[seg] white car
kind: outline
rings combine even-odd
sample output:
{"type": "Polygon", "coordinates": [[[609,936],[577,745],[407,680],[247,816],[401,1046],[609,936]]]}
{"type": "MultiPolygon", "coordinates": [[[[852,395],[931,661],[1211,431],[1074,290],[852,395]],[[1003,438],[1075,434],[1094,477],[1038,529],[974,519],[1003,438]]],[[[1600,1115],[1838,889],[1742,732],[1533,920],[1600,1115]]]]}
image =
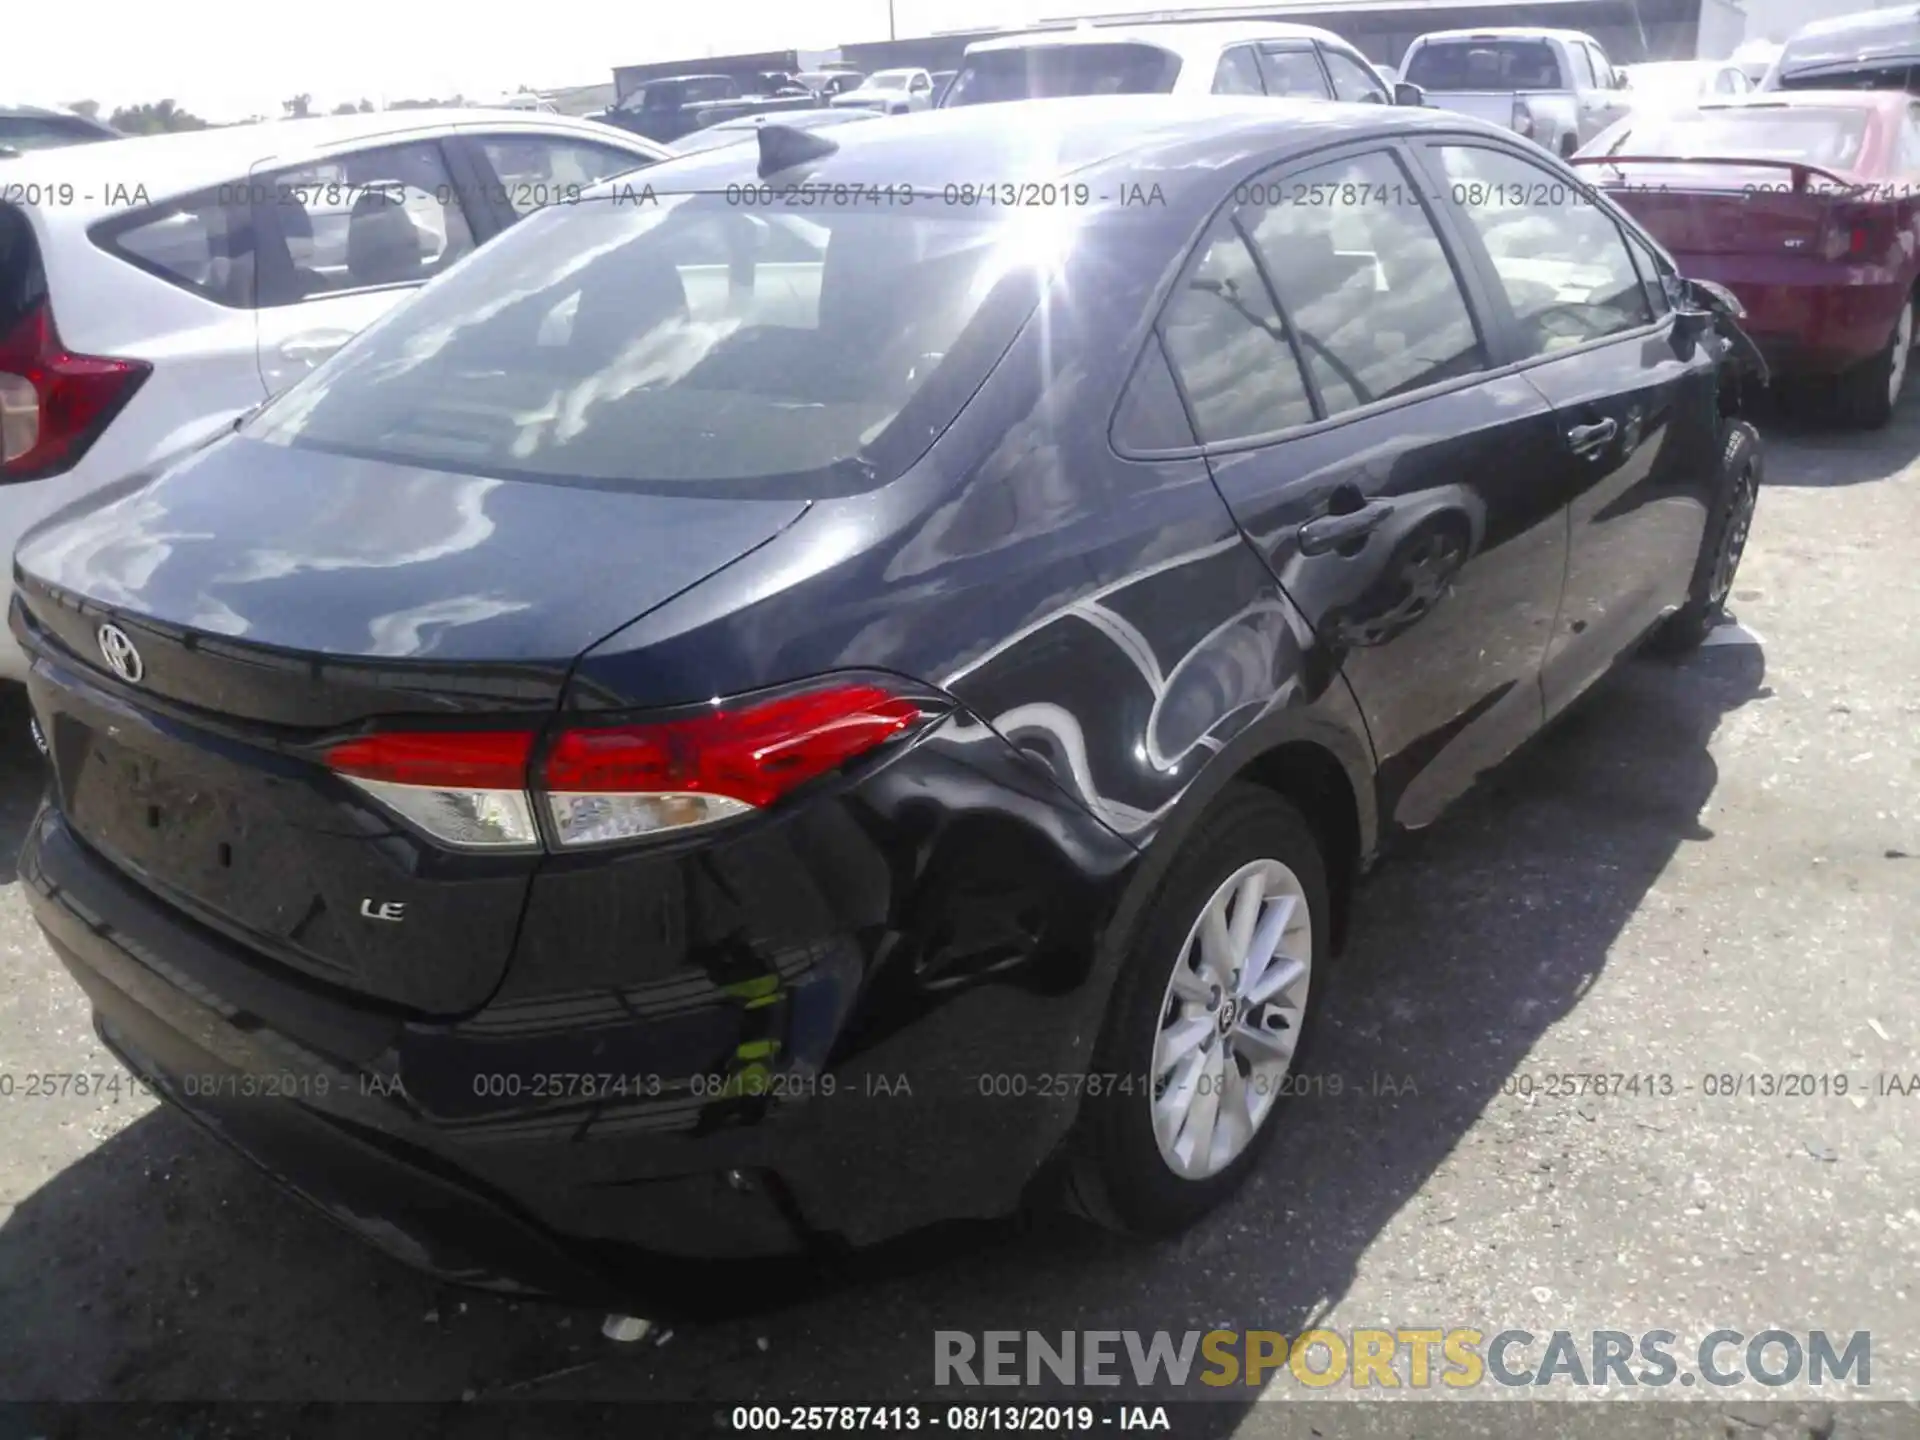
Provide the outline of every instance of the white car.
{"type": "Polygon", "coordinates": [[[876,71],[869,75],[856,87],[832,97],[828,103],[834,108],[868,108],[884,114],[902,114],[931,108],[934,87],[930,71],[923,69],[907,68],[876,71]]]}
{"type": "MultiPolygon", "coordinates": [[[[170,134],[30,153],[7,161],[0,191],[0,548],[9,560],[22,531],[59,506],[203,442],[303,375],[396,303],[522,216],[598,181],[668,157],[664,146],[594,122],[505,110],[400,111],[170,134]]],[[[0,679],[23,679],[24,662],[10,635],[0,647],[0,679]]]]}
{"type": "Polygon", "coordinates": [[[1754,87],[1742,67],[1733,61],[1682,60],[1643,63],[1620,67],[1627,81],[1624,98],[1636,109],[1646,105],[1690,105],[1749,93],[1754,87]]]}
{"type": "Polygon", "coordinates": [[[940,103],[942,107],[1050,97],[1141,93],[1265,95],[1390,104],[1394,93],[1359,50],[1332,32],[1304,25],[1246,21],[1197,21],[1146,25],[1083,25],[1074,29],[1005,36],[968,45],[959,71],[940,103]]]}

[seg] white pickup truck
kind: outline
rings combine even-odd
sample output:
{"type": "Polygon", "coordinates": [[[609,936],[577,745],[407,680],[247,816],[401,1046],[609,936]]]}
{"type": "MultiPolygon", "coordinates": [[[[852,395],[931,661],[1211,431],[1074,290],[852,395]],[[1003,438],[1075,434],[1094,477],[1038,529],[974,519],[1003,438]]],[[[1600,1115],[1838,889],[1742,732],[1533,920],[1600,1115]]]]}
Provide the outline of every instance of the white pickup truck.
{"type": "Polygon", "coordinates": [[[1430,32],[1415,39],[1402,58],[1401,80],[1422,90],[1427,105],[1473,115],[1507,127],[1566,157],[1630,109],[1630,97],[1621,93],[1625,82],[1596,40],[1584,33],[1564,30],[1501,27],[1430,32]]]}

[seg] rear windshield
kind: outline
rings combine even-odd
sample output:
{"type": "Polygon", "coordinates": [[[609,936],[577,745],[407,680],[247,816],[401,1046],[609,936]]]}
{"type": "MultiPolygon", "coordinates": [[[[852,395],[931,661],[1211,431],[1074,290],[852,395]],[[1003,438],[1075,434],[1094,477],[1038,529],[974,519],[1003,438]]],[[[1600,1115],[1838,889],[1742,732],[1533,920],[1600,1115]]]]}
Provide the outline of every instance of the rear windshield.
{"type": "Polygon", "coordinates": [[[1566,88],[1553,46],[1544,41],[1492,39],[1445,41],[1422,45],[1415,53],[1403,78],[1429,91],[1483,91],[1556,90],[1566,88]]]}
{"type": "Polygon", "coordinates": [[[675,79],[650,83],[631,95],[623,103],[624,108],[645,109],[676,108],[681,106],[735,97],[737,86],[727,77],[701,77],[692,79],[675,79]]]}
{"type": "Polygon", "coordinates": [[[1881,19],[1869,18],[1821,33],[1798,35],[1788,40],[1781,57],[1782,72],[1823,64],[1853,65],[1891,58],[1920,58],[1920,24],[1909,9],[1881,19]]]}
{"type": "Polygon", "coordinates": [[[1859,108],[1794,107],[1661,112],[1635,122],[1607,147],[1610,154],[1655,157],[1750,157],[1794,161],[1831,168],[1855,168],[1866,139],[1868,114],[1859,108]]]}
{"type": "Polygon", "coordinates": [[[1039,294],[1032,267],[1020,265],[1019,217],[925,205],[791,211],[731,204],[720,194],[663,196],[649,203],[591,198],[534,214],[383,319],[256,417],[248,432],[261,440],[472,473],[632,488],[691,487],[738,496],[851,494],[889,480],[915,461],[950,422],[1015,335],[1039,294]]]}
{"type": "Polygon", "coordinates": [[[942,102],[945,107],[1038,98],[1171,92],[1182,64],[1178,56],[1156,46],[1134,43],[1074,45],[1037,45],[1022,49],[989,50],[966,58],[942,102]]]}
{"type": "Polygon", "coordinates": [[[116,138],[112,134],[79,119],[55,115],[39,116],[0,114],[0,146],[20,153],[116,138]]]}
{"type": "Polygon", "coordinates": [[[1824,65],[1796,73],[1781,73],[1773,88],[1789,90],[1831,90],[1844,89],[1905,91],[1920,94],[1920,64],[1897,63],[1839,68],[1824,65]]]}
{"type": "Polygon", "coordinates": [[[0,204],[0,336],[4,336],[45,298],[46,288],[38,246],[31,225],[23,213],[12,205],[0,204]]]}

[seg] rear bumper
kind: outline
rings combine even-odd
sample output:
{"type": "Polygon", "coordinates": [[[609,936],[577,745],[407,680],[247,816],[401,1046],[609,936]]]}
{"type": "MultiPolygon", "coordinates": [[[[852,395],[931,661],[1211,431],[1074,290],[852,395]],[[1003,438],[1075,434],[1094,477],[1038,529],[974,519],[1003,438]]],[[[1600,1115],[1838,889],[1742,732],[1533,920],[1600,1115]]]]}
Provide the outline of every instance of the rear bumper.
{"type": "MultiPolygon", "coordinates": [[[[1042,1081],[1083,1068],[1112,979],[1086,964],[1110,901],[1131,874],[1134,854],[1050,786],[1000,797],[1081,844],[1085,878],[1074,885],[1085,945],[1078,955],[997,956],[973,986],[927,970],[940,988],[916,987],[912,940],[859,931],[820,935],[804,955],[772,963],[782,984],[736,996],[713,991],[697,974],[627,992],[534,984],[530,973],[468,1017],[432,1022],[283,969],[162,901],[88,847],[51,802],[35,817],[18,865],[34,913],[58,957],[90,996],[101,1038],[160,1093],[334,1221],[404,1262],[454,1282],[671,1317],[722,1314],[755,1304],[828,1257],[943,1221],[988,1218],[1018,1206],[1072,1122],[1078,1092],[1042,1081]],[[819,1055],[818,1069],[774,1072],[770,1092],[742,1099],[714,1082],[688,1091],[684,1054],[727,1053],[747,1017],[765,1017],[788,1056],[819,1055]],[[654,1063],[674,1082],[650,1091],[640,1065],[654,1063]]],[[[941,779],[934,754],[884,769],[873,784],[924,805],[941,779]]],[[[908,908],[934,900],[924,882],[908,908]]]]}
{"type": "Polygon", "coordinates": [[[1682,274],[1719,283],[1732,290],[1749,312],[1742,326],[1759,347],[1776,376],[1837,374],[1873,357],[1886,347],[1901,305],[1909,299],[1910,287],[1900,276],[1874,266],[1849,270],[1812,260],[1757,259],[1750,257],[1675,253],[1682,274]]]}

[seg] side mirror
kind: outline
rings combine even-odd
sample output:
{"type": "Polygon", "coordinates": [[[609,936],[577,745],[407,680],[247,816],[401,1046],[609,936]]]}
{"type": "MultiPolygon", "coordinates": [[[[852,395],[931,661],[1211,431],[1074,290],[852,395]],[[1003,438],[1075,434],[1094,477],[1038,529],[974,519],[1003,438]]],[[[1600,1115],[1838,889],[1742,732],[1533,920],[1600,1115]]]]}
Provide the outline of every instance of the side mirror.
{"type": "Polygon", "coordinates": [[[1393,87],[1393,104],[1397,106],[1420,107],[1425,105],[1425,93],[1422,87],[1405,81],[1399,81],[1393,87]]]}

